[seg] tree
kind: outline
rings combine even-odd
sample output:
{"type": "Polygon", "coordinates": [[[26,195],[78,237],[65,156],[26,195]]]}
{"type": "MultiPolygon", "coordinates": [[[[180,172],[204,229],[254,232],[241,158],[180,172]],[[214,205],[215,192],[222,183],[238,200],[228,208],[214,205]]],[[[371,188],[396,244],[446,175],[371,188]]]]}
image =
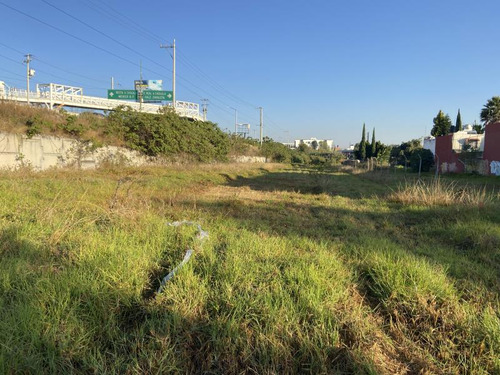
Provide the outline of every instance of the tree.
{"type": "Polygon", "coordinates": [[[410,166],[413,172],[418,172],[420,165],[420,158],[422,162],[421,169],[422,172],[428,172],[434,163],[434,155],[430,150],[421,148],[420,149],[416,149],[412,151],[410,158],[410,166]]]}
{"type": "Polygon", "coordinates": [[[311,147],[315,150],[319,149],[318,148],[318,142],[315,140],[313,140],[311,144],[311,147]]]}
{"type": "Polygon", "coordinates": [[[484,126],[480,124],[478,124],[475,120],[474,123],[472,127],[477,133],[478,134],[483,134],[484,132],[484,126]]]}
{"type": "Polygon", "coordinates": [[[401,165],[405,165],[410,158],[414,151],[422,149],[421,139],[414,139],[409,141],[401,143],[401,145],[393,147],[390,153],[390,158],[396,160],[397,164],[401,165]]]}
{"type": "Polygon", "coordinates": [[[459,108],[458,112],[455,125],[455,132],[462,131],[462,123],[460,110],[459,108]]]}
{"type": "Polygon", "coordinates": [[[301,142],[298,147],[298,151],[301,152],[306,153],[310,153],[311,151],[311,147],[307,145],[303,142],[301,142]]]}
{"type": "Polygon", "coordinates": [[[318,150],[322,152],[330,152],[332,151],[328,145],[327,141],[325,140],[323,140],[319,142],[319,146],[318,150]]]}
{"type": "Polygon", "coordinates": [[[389,159],[391,151],[391,147],[383,144],[379,141],[377,141],[376,144],[377,155],[376,156],[378,162],[383,162],[381,163],[387,162],[390,160],[389,159]]]}
{"type": "Polygon", "coordinates": [[[446,115],[440,110],[438,114],[433,120],[434,126],[431,131],[431,135],[434,136],[440,136],[448,134],[449,131],[452,125],[449,115],[446,115]]]}
{"type": "Polygon", "coordinates": [[[357,149],[355,153],[357,158],[361,160],[367,159],[366,158],[366,135],[365,124],[364,122],[363,126],[361,142],[359,144],[357,149]]]}
{"type": "Polygon", "coordinates": [[[490,123],[500,122],[500,96],[494,96],[488,101],[481,111],[480,115],[481,119],[484,123],[486,125],[490,123]]]}
{"type": "Polygon", "coordinates": [[[373,157],[377,157],[377,144],[375,138],[375,128],[373,128],[371,144],[371,156],[373,157]]]}

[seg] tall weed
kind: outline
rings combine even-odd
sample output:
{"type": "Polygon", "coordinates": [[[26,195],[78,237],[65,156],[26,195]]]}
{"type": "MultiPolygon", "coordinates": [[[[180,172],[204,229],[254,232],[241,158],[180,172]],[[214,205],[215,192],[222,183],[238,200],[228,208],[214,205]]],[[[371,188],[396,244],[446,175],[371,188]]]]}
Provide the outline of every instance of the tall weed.
{"type": "Polygon", "coordinates": [[[475,206],[482,207],[492,202],[494,198],[493,194],[489,193],[485,187],[481,188],[466,186],[458,186],[457,181],[445,182],[438,179],[431,182],[420,180],[411,183],[406,182],[390,195],[389,200],[405,204],[412,204],[430,206],[445,206],[456,205],[475,206]]]}

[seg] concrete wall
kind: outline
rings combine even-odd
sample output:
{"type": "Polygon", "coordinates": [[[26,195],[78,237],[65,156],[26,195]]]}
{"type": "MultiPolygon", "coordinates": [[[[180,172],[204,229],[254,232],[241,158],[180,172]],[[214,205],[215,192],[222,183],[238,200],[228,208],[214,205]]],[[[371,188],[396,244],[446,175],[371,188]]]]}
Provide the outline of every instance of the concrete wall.
{"type": "Polygon", "coordinates": [[[489,163],[490,167],[489,173],[496,175],[500,175],[500,123],[493,124],[488,124],[485,129],[485,136],[483,158],[485,160],[489,163]]]}
{"type": "Polygon", "coordinates": [[[436,142],[435,137],[429,136],[431,137],[428,137],[424,138],[423,144],[423,148],[426,149],[430,150],[433,154],[435,154],[436,142]]]}
{"type": "Polygon", "coordinates": [[[441,173],[460,173],[464,172],[464,165],[459,162],[457,154],[453,151],[452,147],[453,139],[453,134],[449,134],[442,136],[436,137],[435,152],[436,157],[435,161],[441,173]]]}
{"type": "Polygon", "coordinates": [[[236,156],[231,158],[232,161],[238,163],[266,163],[266,161],[267,161],[265,157],[255,156],[236,156]]]}
{"type": "Polygon", "coordinates": [[[13,134],[0,132],[0,169],[13,169],[25,166],[29,166],[36,170],[43,170],[55,167],[68,167],[73,166],[84,169],[95,168],[104,163],[112,163],[126,165],[137,165],[154,164],[154,160],[144,156],[137,152],[122,148],[112,146],[104,147],[93,150],[87,145],[75,140],[50,136],[35,136],[29,139],[26,135],[20,134],[13,134]]]}

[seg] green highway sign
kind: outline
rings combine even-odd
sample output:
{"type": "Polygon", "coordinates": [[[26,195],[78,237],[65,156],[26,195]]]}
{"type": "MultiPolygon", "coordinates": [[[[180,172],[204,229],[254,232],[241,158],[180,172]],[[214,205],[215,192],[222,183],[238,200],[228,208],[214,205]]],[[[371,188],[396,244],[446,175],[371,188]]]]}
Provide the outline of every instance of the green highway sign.
{"type": "Polygon", "coordinates": [[[147,90],[143,90],[145,91],[142,91],[142,97],[144,101],[172,101],[173,95],[172,91],[147,90]]]}
{"type": "Polygon", "coordinates": [[[129,100],[137,100],[137,91],[135,90],[108,90],[108,99],[129,100]]]}

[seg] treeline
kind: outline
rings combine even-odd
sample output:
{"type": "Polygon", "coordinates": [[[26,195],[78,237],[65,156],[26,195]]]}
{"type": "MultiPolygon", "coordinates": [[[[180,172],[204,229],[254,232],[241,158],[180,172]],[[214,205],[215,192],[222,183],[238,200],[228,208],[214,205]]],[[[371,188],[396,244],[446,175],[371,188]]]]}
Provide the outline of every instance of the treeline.
{"type": "Polygon", "coordinates": [[[363,161],[367,159],[374,158],[380,161],[387,161],[389,155],[390,149],[389,147],[376,140],[375,135],[375,128],[373,128],[371,143],[369,139],[369,136],[366,132],[366,127],[363,123],[362,137],[360,142],[355,147],[354,154],[357,159],[363,161]]]}
{"type": "Polygon", "coordinates": [[[262,155],[269,159],[279,162],[298,164],[323,165],[334,165],[339,163],[344,158],[342,154],[338,151],[330,149],[326,144],[326,142],[318,142],[317,147],[311,147],[303,143],[302,143],[295,149],[289,148],[281,143],[276,142],[269,138],[265,137],[263,143],[261,150],[262,155]]]}
{"type": "MultiPolygon", "coordinates": [[[[500,96],[495,96],[488,100],[481,110],[480,115],[481,124],[479,124],[475,121],[471,128],[479,134],[485,133],[484,132],[486,124],[500,122],[500,96]]],[[[463,130],[461,115],[459,108],[454,126],[449,115],[440,110],[437,115],[433,119],[433,126],[431,130],[431,136],[440,136],[463,130]]]]}
{"type": "Polygon", "coordinates": [[[369,139],[365,124],[363,124],[361,141],[355,145],[354,152],[354,157],[362,162],[371,159],[376,159],[378,163],[385,164],[399,165],[405,167],[409,166],[413,171],[418,172],[420,170],[425,172],[430,170],[434,163],[434,157],[431,151],[423,148],[420,139],[416,139],[396,145],[385,145],[375,139],[375,128],[373,128],[371,142],[369,139]]]}

